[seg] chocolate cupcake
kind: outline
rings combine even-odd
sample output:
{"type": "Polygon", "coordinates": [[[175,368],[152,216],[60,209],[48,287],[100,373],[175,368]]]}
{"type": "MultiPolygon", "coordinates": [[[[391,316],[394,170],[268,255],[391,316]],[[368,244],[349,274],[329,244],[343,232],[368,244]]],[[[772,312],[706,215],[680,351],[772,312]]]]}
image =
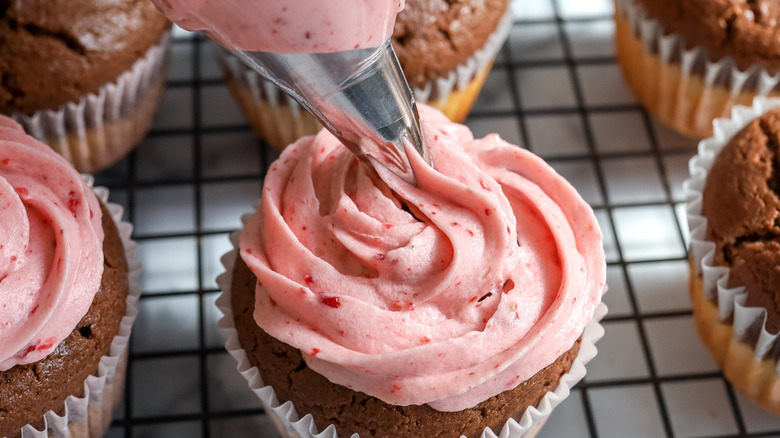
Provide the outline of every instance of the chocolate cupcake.
{"type": "Polygon", "coordinates": [[[133,258],[135,244],[129,241],[130,225],[121,222],[122,208],[106,203],[108,192],[104,189],[91,190],[91,181],[84,181],[67,162],[41,143],[25,135],[21,127],[10,119],[0,116],[0,194],[4,200],[0,221],[6,231],[0,242],[0,297],[4,304],[0,309],[0,436],[12,438],[58,436],[101,437],[107,430],[123,389],[129,334],[136,313],[138,264],[133,258]]]}
{"type": "Polygon", "coordinates": [[[480,436],[486,427],[496,432],[501,431],[508,418],[519,419],[528,408],[536,407],[551,388],[556,388],[563,377],[568,374],[579,352],[579,340],[569,349],[544,368],[512,389],[501,393],[470,408],[455,412],[440,412],[426,405],[395,406],[376,398],[333,383],[309,368],[299,350],[274,338],[258,328],[253,316],[255,305],[254,286],[258,280],[245,264],[239,261],[233,270],[231,304],[239,342],[243,349],[253,353],[247,356],[249,364],[259,370],[265,385],[272,387],[280,400],[294,400],[297,412],[312,414],[316,425],[333,424],[339,432],[347,431],[343,436],[355,432],[363,436],[425,437],[436,436],[450,437],[467,436],[480,436]],[[367,418],[371,418],[374,423],[368,423],[367,418]]]}
{"type": "MultiPolygon", "coordinates": [[[[393,45],[405,74],[418,102],[430,105],[442,111],[453,121],[462,122],[470,111],[492,66],[493,61],[509,32],[512,20],[508,0],[475,1],[471,0],[446,1],[442,0],[407,0],[404,9],[397,16],[392,38],[393,45]]],[[[316,120],[294,101],[221,47],[219,58],[226,81],[243,112],[257,133],[271,145],[280,150],[302,136],[315,134],[321,127],[316,120]]]]}
{"type": "Polygon", "coordinates": [[[685,135],[702,138],[712,135],[712,120],[718,117],[728,117],[732,106],[736,104],[750,105],[756,95],[779,96],[780,43],[775,37],[780,17],[780,4],[767,0],[745,2],[729,0],[688,0],[682,1],[616,0],[616,42],[618,59],[626,81],[636,97],[649,111],[663,122],[685,135]]]}
{"type": "Polygon", "coordinates": [[[777,220],[780,210],[780,192],[777,157],[780,152],[780,103],[757,99],[752,108],[736,107],[733,120],[723,121],[714,138],[701,142],[698,156],[691,161],[692,177],[686,183],[690,201],[687,206],[692,237],[691,256],[691,292],[695,319],[700,335],[728,380],[748,397],[767,410],[780,416],[780,381],[778,367],[780,348],[777,338],[780,327],[780,274],[777,269],[780,252],[780,225],[777,220]]]}
{"type": "Polygon", "coordinates": [[[54,0],[36,1],[8,0],[0,4],[0,113],[10,116],[22,124],[29,133],[47,144],[70,161],[80,172],[93,172],[106,168],[120,159],[143,138],[150,126],[164,88],[170,22],[156,11],[150,0],[125,0],[109,3],[91,0],[58,1],[54,0]]]}
{"type": "Polygon", "coordinates": [[[217,280],[224,293],[219,300],[229,352],[239,361],[239,369],[262,401],[281,433],[309,438],[325,428],[330,436],[405,436],[529,437],[535,435],[553,409],[584,374],[584,366],[595,354],[594,343],[603,333],[598,323],[606,309],[600,304],[606,269],[599,228],[591,209],[567,183],[539,158],[492,135],[475,141],[467,127],[450,122],[442,113],[421,104],[420,115],[424,135],[437,168],[431,169],[416,155],[410,158],[417,180],[415,187],[386,170],[370,171],[326,130],[290,145],[268,171],[259,210],[246,220],[241,236],[232,236],[239,249],[222,257],[228,271],[217,280]]]}

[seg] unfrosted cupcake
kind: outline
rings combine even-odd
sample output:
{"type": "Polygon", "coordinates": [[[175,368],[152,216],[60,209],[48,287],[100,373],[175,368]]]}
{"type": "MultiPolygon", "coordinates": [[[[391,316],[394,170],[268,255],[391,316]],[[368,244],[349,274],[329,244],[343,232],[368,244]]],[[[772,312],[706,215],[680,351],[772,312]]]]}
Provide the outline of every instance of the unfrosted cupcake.
{"type": "MultiPolygon", "coordinates": [[[[417,101],[436,107],[457,123],[465,120],[473,105],[492,66],[495,56],[508,35],[512,20],[508,0],[459,0],[455,1],[435,0],[407,0],[403,11],[398,14],[391,41],[417,101]]],[[[304,135],[314,135],[321,127],[308,112],[266,80],[224,49],[218,49],[223,72],[228,85],[247,119],[258,134],[271,145],[280,150],[304,135]]]]}
{"type": "Polygon", "coordinates": [[[629,87],[640,102],[656,117],[682,134],[699,138],[712,135],[712,120],[718,117],[728,117],[732,106],[736,104],[750,105],[756,95],[779,95],[780,42],[776,38],[780,16],[780,4],[770,0],[744,1],[728,0],[616,0],[616,43],[618,60],[629,87]]]}
{"type": "Polygon", "coordinates": [[[139,266],[132,258],[135,246],[129,239],[130,225],[119,222],[122,212],[118,206],[106,203],[107,193],[105,189],[94,192],[70,164],[44,144],[26,135],[20,125],[0,115],[0,229],[0,332],[0,436],[12,438],[57,436],[98,437],[106,432],[123,389],[127,346],[139,291],[136,282],[139,266]]]}
{"type": "Polygon", "coordinates": [[[11,0],[3,3],[0,10],[0,113],[10,116],[23,125],[28,133],[46,143],[72,163],[79,172],[95,172],[114,164],[142,139],[148,130],[164,89],[168,55],[169,21],[156,11],[150,0],[123,0],[108,2],[96,0],[49,0],[39,1],[11,0]]]}
{"type": "Polygon", "coordinates": [[[780,275],[778,268],[780,253],[780,197],[780,190],[777,158],[780,151],[780,101],[757,99],[752,108],[737,106],[731,120],[719,120],[715,130],[715,136],[700,143],[699,154],[691,160],[691,178],[685,183],[689,199],[687,210],[692,237],[691,252],[691,281],[690,288],[696,324],[702,339],[728,380],[748,397],[767,410],[780,416],[780,382],[778,364],[780,344],[777,339],[780,328],[780,275]]]}
{"type": "Polygon", "coordinates": [[[308,437],[324,429],[342,436],[491,436],[502,431],[512,437],[532,437],[573,385],[584,376],[584,364],[595,355],[594,342],[604,333],[597,323],[606,309],[600,303],[605,281],[605,263],[599,228],[592,211],[571,186],[539,158],[492,135],[475,141],[467,127],[450,122],[442,113],[423,105],[420,109],[422,128],[436,170],[410,154],[418,185],[413,186],[386,170],[375,174],[325,131],[290,145],[268,171],[259,208],[245,223],[238,250],[224,256],[227,272],[218,281],[224,292],[219,301],[229,350],[239,362],[239,368],[283,435],[308,437]]]}

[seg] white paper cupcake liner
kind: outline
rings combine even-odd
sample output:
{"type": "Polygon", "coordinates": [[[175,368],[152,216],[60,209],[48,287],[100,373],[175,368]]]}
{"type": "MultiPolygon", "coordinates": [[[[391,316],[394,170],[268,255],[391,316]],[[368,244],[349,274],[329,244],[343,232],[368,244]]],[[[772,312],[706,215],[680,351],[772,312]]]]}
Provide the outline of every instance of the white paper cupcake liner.
{"type": "Polygon", "coordinates": [[[10,116],[23,126],[28,134],[47,144],[73,164],[79,172],[90,173],[108,167],[122,157],[143,138],[149,128],[163,90],[169,58],[170,31],[166,31],[160,41],[149,49],[130,69],[119,76],[116,81],[102,86],[97,93],[89,93],[76,102],[69,102],[54,110],[41,110],[30,115],[15,113],[10,116]]]}
{"type": "MultiPolygon", "coordinates": [[[[312,415],[306,414],[301,418],[291,401],[280,403],[273,388],[264,384],[258,369],[250,364],[247,354],[241,347],[235,327],[234,317],[231,305],[231,290],[234,267],[238,256],[238,242],[240,230],[231,234],[230,239],[233,249],[221,257],[221,261],[226,271],[217,278],[218,287],[222,292],[217,300],[217,306],[224,315],[219,322],[219,327],[226,336],[226,349],[237,362],[237,369],[246,380],[251,390],[257,395],[269,417],[283,438],[339,438],[334,425],[327,425],[322,429],[315,424],[312,415]]],[[[544,395],[537,407],[529,407],[518,420],[508,419],[498,435],[488,428],[483,431],[481,438],[533,438],[537,434],[556,406],[560,404],[570,394],[571,388],[586,375],[585,365],[597,354],[596,342],[604,336],[604,330],[600,323],[607,311],[606,304],[600,302],[591,321],[586,327],[581,337],[579,351],[568,373],[562,376],[556,388],[544,395]]],[[[251,215],[244,215],[241,221],[245,224],[251,215]]],[[[350,438],[359,438],[358,434],[353,434],[350,438]]]]}
{"type": "MultiPolygon", "coordinates": [[[[446,102],[453,91],[464,90],[479,73],[491,65],[498,52],[507,38],[513,22],[513,15],[508,3],[507,10],[500,20],[496,30],[491,34],[483,47],[472,55],[466,62],[456,67],[447,77],[439,78],[429,82],[423,88],[413,87],[416,102],[432,104],[438,102],[446,102]]],[[[294,116],[306,111],[297,102],[279,89],[272,83],[247,66],[238,58],[220,46],[214,45],[218,52],[217,57],[222,67],[245,88],[249,90],[253,99],[267,101],[272,107],[287,106],[294,116]]]]}
{"type": "Polygon", "coordinates": [[[657,20],[648,17],[645,8],[631,0],[615,0],[616,13],[627,17],[634,35],[640,39],[648,53],[656,54],[663,63],[679,63],[683,76],[700,75],[707,86],[722,84],[735,96],[744,91],[753,91],[759,95],[766,95],[780,83],[780,72],[771,75],[765,68],[755,65],[741,72],[731,57],[725,57],[716,61],[710,61],[708,52],[700,46],[686,48],[684,42],[679,34],[665,34],[663,27],[657,20]]]}
{"type": "MultiPolygon", "coordinates": [[[[123,244],[128,266],[128,278],[129,286],[125,314],[120,324],[119,330],[110,346],[109,353],[100,359],[96,375],[91,375],[84,381],[84,395],[80,397],[70,396],[66,399],[63,416],[51,411],[44,414],[45,427],[40,431],[28,424],[21,429],[21,438],[44,438],[48,437],[69,438],[98,438],[106,432],[111,422],[113,413],[119,403],[124,383],[129,339],[132,327],[137,315],[137,302],[141,294],[139,283],[141,264],[135,258],[137,244],[131,240],[132,225],[122,221],[123,207],[108,202],[109,190],[104,187],[96,187],[94,191],[103,204],[106,205],[116,225],[123,244]]],[[[90,175],[82,175],[91,188],[95,180],[90,175]]]]}
{"type": "MultiPolygon", "coordinates": [[[[701,216],[702,202],[702,193],[706,183],[708,173],[720,151],[736,133],[753,120],[772,108],[780,106],[780,99],[772,99],[759,97],[754,100],[752,107],[738,106],[732,107],[732,119],[716,119],[714,123],[714,137],[701,141],[698,147],[698,154],[689,161],[690,177],[683,184],[686,200],[686,211],[691,237],[690,253],[696,270],[690,274],[702,277],[704,296],[717,307],[720,322],[725,323],[732,321],[733,329],[733,339],[754,347],[754,360],[759,362],[768,357],[777,360],[780,355],[780,345],[777,334],[771,334],[766,328],[767,311],[761,307],[749,307],[745,305],[747,294],[744,287],[728,288],[729,268],[713,265],[715,244],[707,239],[707,219],[701,216]]],[[[774,371],[780,376],[780,365],[774,371]]]]}

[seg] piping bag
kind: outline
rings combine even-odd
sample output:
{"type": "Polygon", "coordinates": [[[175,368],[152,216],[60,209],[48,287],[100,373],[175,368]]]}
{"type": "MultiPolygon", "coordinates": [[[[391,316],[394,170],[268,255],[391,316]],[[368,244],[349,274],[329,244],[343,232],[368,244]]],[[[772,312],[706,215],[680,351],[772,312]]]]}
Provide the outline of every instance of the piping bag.
{"type": "Polygon", "coordinates": [[[189,30],[201,30],[263,76],[272,81],[296,100],[353,153],[376,169],[383,166],[412,184],[416,182],[407,154],[417,152],[428,164],[432,164],[421,134],[415,100],[390,42],[395,17],[404,5],[404,0],[154,0],[158,8],[179,26],[189,30]]]}

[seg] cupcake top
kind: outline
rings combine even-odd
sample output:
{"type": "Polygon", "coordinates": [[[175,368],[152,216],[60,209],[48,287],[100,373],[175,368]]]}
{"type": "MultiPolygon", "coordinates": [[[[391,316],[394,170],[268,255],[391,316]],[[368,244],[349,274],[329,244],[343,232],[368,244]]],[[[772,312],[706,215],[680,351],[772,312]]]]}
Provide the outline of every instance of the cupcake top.
{"type": "Polygon", "coordinates": [[[260,209],[247,223],[240,239],[241,256],[258,279],[254,317],[258,325],[270,335],[299,349],[310,367],[333,382],[396,405],[427,404],[440,411],[459,411],[522,383],[571,348],[591,320],[605,283],[605,263],[599,228],[592,211],[571,186],[539,158],[492,135],[476,141],[467,127],[453,123],[439,112],[421,104],[420,119],[436,170],[429,167],[415,154],[409,154],[418,185],[412,186],[386,170],[376,173],[359,161],[327,131],[299,140],[286,149],[266,177],[260,209]]]}
{"type": "Polygon", "coordinates": [[[63,339],[67,337],[86,312],[99,288],[103,264],[101,211],[95,195],[69,163],[45,145],[26,135],[20,126],[8,118],[0,116],[0,225],[0,236],[0,372],[17,365],[36,362],[51,353],[63,339]]]}
{"type": "Polygon", "coordinates": [[[780,12],[780,3],[772,0],[757,0],[753,1],[735,0],[635,0],[646,8],[649,17],[658,20],[663,26],[665,33],[676,33],[682,36],[687,47],[703,47],[708,51],[713,61],[729,56],[733,58],[742,71],[756,64],[763,66],[772,72],[780,70],[780,42],[777,35],[780,12]]]}
{"type": "Polygon", "coordinates": [[[9,115],[16,112],[30,113],[45,109],[55,109],[70,101],[76,101],[85,94],[97,92],[102,85],[115,81],[121,73],[128,70],[153,45],[158,42],[168,26],[168,21],[156,11],[150,0],[10,0],[0,3],[0,91],[0,113],[9,115]]]}
{"type": "Polygon", "coordinates": [[[729,267],[729,287],[745,286],[748,294],[747,306],[762,306],[768,310],[767,328],[774,333],[780,331],[780,270],[778,266],[778,255],[780,251],[780,145],[780,108],[776,108],[750,123],[731,139],[718,155],[708,175],[702,198],[702,214],[707,220],[707,238],[715,243],[714,264],[729,267]]]}
{"type": "Polygon", "coordinates": [[[489,37],[496,29],[508,6],[508,0],[407,0],[405,8],[397,17],[393,33],[393,45],[410,85],[421,87],[428,81],[441,77],[445,77],[459,65],[463,64],[478,50],[486,44],[489,37]]]}

